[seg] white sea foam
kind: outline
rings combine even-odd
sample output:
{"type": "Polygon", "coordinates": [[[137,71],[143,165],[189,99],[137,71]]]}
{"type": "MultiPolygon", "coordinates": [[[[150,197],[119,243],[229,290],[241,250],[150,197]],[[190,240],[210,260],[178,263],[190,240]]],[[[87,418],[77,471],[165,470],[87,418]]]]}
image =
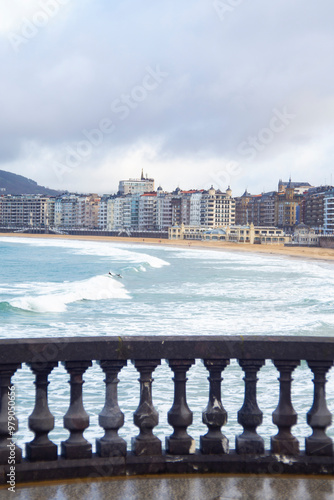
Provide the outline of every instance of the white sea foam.
{"type": "Polygon", "coordinates": [[[115,245],[109,244],[98,243],[94,245],[95,242],[89,243],[76,249],[76,253],[83,255],[97,255],[119,260],[125,263],[132,263],[138,265],[138,268],[141,272],[146,270],[145,266],[156,268],[160,268],[164,266],[169,266],[168,262],[160,258],[144,253],[125,249],[115,245]]]}
{"type": "Polygon", "coordinates": [[[117,280],[107,276],[96,276],[89,279],[70,283],[44,283],[34,284],[33,288],[35,293],[32,295],[26,295],[9,300],[11,306],[28,311],[39,312],[65,312],[67,304],[83,300],[88,300],[92,301],[110,299],[128,299],[130,297],[124,285],[117,280]]]}
{"type": "MultiPolygon", "coordinates": [[[[169,262],[157,257],[141,252],[141,246],[137,245],[126,245],[110,242],[68,240],[64,239],[51,240],[44,238],[25,238],[11,237],[10,242],[17,244],[25,244],[37,247],[57,247],[71,249],[77,254],[82,255],[93,255],[112,258],[112,260],[118,260],[124,263],[131,263],[154,268],[160,268],[169,265],[169,262]]],[[[0,242],[8,243],[8,238],[0,238],[0,242]]]]}

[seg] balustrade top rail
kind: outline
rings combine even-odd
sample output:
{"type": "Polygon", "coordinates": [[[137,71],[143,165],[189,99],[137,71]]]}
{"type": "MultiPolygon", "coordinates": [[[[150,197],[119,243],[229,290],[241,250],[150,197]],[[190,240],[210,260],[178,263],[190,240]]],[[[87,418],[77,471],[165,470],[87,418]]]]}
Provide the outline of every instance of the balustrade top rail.
{"type": "Polygon", "coordinates": [[[254,359],[327,361],[334,360],[334,337],[256,336],[183,336],[112,336],[96,337],[44,338],[0,340],[0,363],[26,363],[37,362],[41,357],[48,361],[91,360],[172,359],[254,359]]]}

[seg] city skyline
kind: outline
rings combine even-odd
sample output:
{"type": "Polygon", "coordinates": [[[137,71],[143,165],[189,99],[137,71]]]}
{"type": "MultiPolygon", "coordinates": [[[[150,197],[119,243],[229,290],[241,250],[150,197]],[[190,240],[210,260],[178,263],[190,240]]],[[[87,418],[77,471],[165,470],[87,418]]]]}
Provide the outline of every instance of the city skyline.
{"type": "MultiPolygon", "coordinates": [[[[308,182],[308,179],[298,180],[292,179],[291,174],[288,179],[277,178],[275,184],[267,191],[262,191],[258,190],[251,193],[247,187],[239,193],[235,193],[232,185],[226,185],[225,189],[218,183],[213,181],[211,184],[205,187],[201,186],[196,188],[190,185],[190,181],[186,186],[176,186],[169,190],[164,188],[159,181],[159,179],[155,179],[147,173],[144,173],[143,168],[141,173],[135,177],[131,177],[127,179],[123,178],[118,179],[117,186],[113,191],[106,191],[106,190],[98,192],[91,190],[84,191],[64,189],[59,191],[59,194],[64,193],[69,193],[83,195],[95,194],[99,196],[107,195],[114,196],[118,195],[123,196],[131,193],[132,191],[128,189],[124,190],[124,184],[140,184],[148,186],[147,190],[141,189],[141,193],[161,190],[164,192],[172,193],[178,190],[182,192],[197,191],[208,191],[211,187],[225,193],[229,188],[233,193],[233,197],[239,197],[244,195],[255,196],[275,191],[279,192],[281,190],[280,186],[288,184],[290,182],[295,185],[314,187],[325,187],[331,186],[331,183],[323,184],[316,186],[308,182]]],[[[17,193],[12,193],[2,186],[0,176],[0,194],[19,194],[17,193]]],[[[31,182],[36,183],[35,179],[25,178],[27,182],[31,182]]],[[[43,186],[38,186],[41,188],[38,194],[44,194],[43,186]]],[[[53,186],[44,186],[44,188],[53,190],[53,186]]],[[[22,176],[23,174],[19,172],[15,174],[22,176]]],[[[15,182],[12,178],[10,182],[15,182]]],[[[35,192],[30,194],[38,193],[34,191],[35,192]]],[[[22,193],[23,194],[28,194],[30,193],[22,193]]],[[[11,172],[3,172],[7,173],[11,172]]]]}
{"type": "Polygon", "coordinates": [[[273,5],[263,0],[255,0],[251,3],[240,0],[189,1],[155,5],[145,0],[138,11],[130,2],[112,6],[107,1],[33,0],[18,0],[1,8],[0,25],[0,50],[5,70],[1,83],[0,103],[2,111],[0,119],[0,169],[29,177],[41,184],[56,189],[83,192],[115,192],[120,178],[136,178],[142,168],[168,191],[179,188],[208,189],[212,184],[223,190],[230,185],[237,196],[247,188],[250,193],[271,191],[279,178],[308,181],[314,186],[332,183],[334,114],[333,75],[330,63],[334,38],[331,24],[334,6],[327,0],[320,7],[309,0],[291,3],[285,0],[273,5]]]}

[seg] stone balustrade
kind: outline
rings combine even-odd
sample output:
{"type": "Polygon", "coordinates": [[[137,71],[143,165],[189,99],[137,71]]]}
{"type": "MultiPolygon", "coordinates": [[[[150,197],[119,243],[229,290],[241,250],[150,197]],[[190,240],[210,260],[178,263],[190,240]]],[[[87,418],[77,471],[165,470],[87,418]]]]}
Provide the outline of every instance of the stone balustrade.
{"type": "Polygon", "coordinates": [[[334,361],[334,338],[253,336],[236,337],[226,336],[200,336],[141,337],[106,337],[0,340],[0,458],[1,482],[6,483],[10,467],[10,457],[15,456],[16,482],[85,477],[98,477],[131,474],[213,472],[230,473],[270,473],[333,474],[334,468],[332,439],[325,433],[333,418],[327,406],[325,390],[326,376],[334,361]],[[36,437],[25,445],[25,453],[16,445],[12,445],[12,435],[19,425],[12,412],[11,399],[12,376],[24,363],[28,365],[35,377],[35,406],[31,411],[27,424],[36,437]],[[222,431],[228,416],[222,401],[222,373],[232,359],[236,359],[244,373],[244,402],[236,417],[243,430],[231,444],[222,431]],[[293,407],[291,392],[293,371],[304,359],[313,374],[313,404],[306,415],[311,434],[305,439],[305,451],[300,452],[299,441],[291,432],[299,417],[293,407]],[[47,436],[54,427],[54,418],[48,407],[48,376],[61,362],[69,374],[70,394],[68,410],[63,418],[63,424],[69,435],[59,448],[47,436]],[[277,428],[277,434],[271,437],[270,449],[266,450],[263,438],[256,432],[262,421],[263,414],[257,403],[257,383],[259,371],[271,359],[277,370],[279,389],[277,407],[272,409],[272,420],[277,428]],[[96,452],[84,436],[84,432],[89,426],[89,416],[85,410],[82,387],[93,361],[97,361],[105,376],[105,406],[97,411],[103,437],[96,436],[96,452]],[[193,413],[187,402],[186,389],[188,371],[197,359],[202,360],[208,374],[209,388],[206,408],[202,408],[203,433],[198,444],[187,430],[192,423],[193,413]],[[124,414],[118,403],[118,395],[122,388],[118,378],[120,372],[130,360],[138,372],[139,405],[131,416],[140,433],[132,438],[129,450],[125,440],[118,434],[124,423],[124,414]],[[168,420],[171,430],[164,443],[153,433],[160,419],[152,395],[153,373],[162,360],[167,360],[170,370],[166,367],[166,379],[173,376],[174,388],[174,400],[169,403],[168,420]]]}

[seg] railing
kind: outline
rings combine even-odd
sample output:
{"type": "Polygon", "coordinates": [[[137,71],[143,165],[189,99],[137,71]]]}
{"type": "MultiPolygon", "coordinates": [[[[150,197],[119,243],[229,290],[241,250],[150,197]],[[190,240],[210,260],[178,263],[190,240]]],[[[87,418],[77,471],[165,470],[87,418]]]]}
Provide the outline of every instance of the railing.
{"type": "MultiPolygon", "coordinates": [[[[54,479],[154,473],[214,472],[238,473],[302,473],[333,474],[334,468],[332,439],[326,435],[326,429],[331,423],[331,414],[327,407],[325,391],[326,375],[334,363],[334,338],[274,337],[179,336],[175,337],[107,337],[0,340],[0,378],[1,400],[0,423],[0,458],[1,482],[6,484],[15,462],[15,478],[16,482],[54,479]],[[24,458],[12,435],[17,429],[17,421],[13,414],[13,388],[11,379],[25,362],[35,375],[35,406],[28,420],[30,429],[36,437],[26,445],[24,458]],[[232,359],[237,359],[244,373],[244,402],[237,415],[244,432],[235,437],[235,449],[230,449],[230,444],[221,429],[227,421],[227,413],[223,406],[221,395],[222,373],[232,359]],[[105,435],[96,440],[96,454],[82,433],[89,427],[89,417],[84,408],[82,388],[84,374],[95,359],[105,374],[105,406],[99,414],[99,423],[105,435]],[[272,418],[279,431],[271,437],[270,450],[265,450],[264,441],[257,431],[263,415],[257,403],[257,375],[266,360],[272,360],[279,373],[279,395],[277,407],[273,409],[272,418]],[[299,442],[290,429],[298,422],[291,398],[292,372],[304,359],[313,373],[314,399],[306,417],[311,433],[305,440],[305,451],[300,451],[299,442]],[[47,436],[54,426],[54,418],[48,407],[48,377],[60,361],[70,375],[70,398],[68,411],[63,418],[64,428],[69,431],[69,437],[61,443],[60,455],[57,446],[47,436]],[[118,392],[122,391],[122,385],[118,386],[118,375],[130,359],[139,373],[140,402],[133,416],[134,423],[139,429],[139,434],[132,438],[131,451],[127,449],[127,443],[118,434],[124,423],[124,415],[118,403],[118,392]],[[197,444],[187,431],[192,422],[192,412],[187,403],[186,392],[187,372],[197,359],[202,360],[209,374],[208,403],[202,414],[203,434],[197,444]],[[154,407],[152,393],[152,374],[163,358],[174,374],[174,400],[168,413],[168,423],[174,429],[166,439],[164,450],[161,441],[153,432],[159,421],[159,415],[154,407]]],[[[171,376],[168,369],[166,379],[171,376]]]]}

